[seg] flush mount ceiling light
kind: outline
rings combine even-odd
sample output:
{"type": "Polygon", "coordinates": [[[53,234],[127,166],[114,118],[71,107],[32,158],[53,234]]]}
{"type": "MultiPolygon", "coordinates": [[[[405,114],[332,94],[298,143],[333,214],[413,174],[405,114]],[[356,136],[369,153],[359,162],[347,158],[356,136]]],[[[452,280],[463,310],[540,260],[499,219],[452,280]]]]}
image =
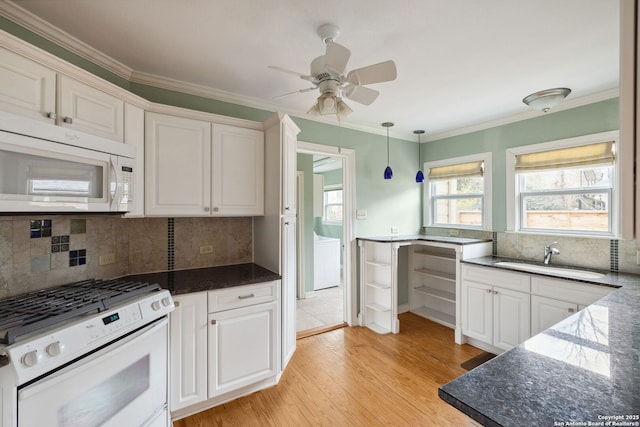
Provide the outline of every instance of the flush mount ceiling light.
{"type": "Polygon", "coordinates": [[[565,99],[570,93],[572,89],[566,88],[554,88],[537,92],[536,92],[525,97],[522,101],[527,105],[532,108],[546,113],[565,99]]]}
{"type": "Polygon", "coordinates": [[[413,133],[418,135],[418,146],[419,150],[418,163],[419,163],[418,167],[418,171],[416,175],[416,182],[419,183],[423,183],[424,181],[424,175],[422,171],[420,166],[421,160],[421,143],[420,139],[421,135],[425,133],[425,131],[423,130],[414,130],[413,133]]]}
{"type": "Polygon", "coordinates": [[[395,126],[394,125],[394,123],[390,122],[385,122],[381,124],[381,125],[387,129],[387,138],[386,136],[387,144],[387,166],[384,171],[384,180],[388,180],[392,179],[393,175],[392,168],[391,170],[389,159],[389,127],[395,126]]]}

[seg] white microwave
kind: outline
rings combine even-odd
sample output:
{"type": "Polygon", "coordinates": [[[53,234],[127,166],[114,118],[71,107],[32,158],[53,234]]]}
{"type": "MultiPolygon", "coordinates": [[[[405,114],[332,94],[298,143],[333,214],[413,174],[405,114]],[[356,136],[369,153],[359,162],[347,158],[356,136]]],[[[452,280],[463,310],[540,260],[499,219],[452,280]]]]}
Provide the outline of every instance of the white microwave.
{"type": "Polygon", "coordinates": [[[0,214],[9,215],[20,213],[126,213],[134,200],[135,162],[136,150],[133,146],[6,113],[0,111],[0,214]]]}

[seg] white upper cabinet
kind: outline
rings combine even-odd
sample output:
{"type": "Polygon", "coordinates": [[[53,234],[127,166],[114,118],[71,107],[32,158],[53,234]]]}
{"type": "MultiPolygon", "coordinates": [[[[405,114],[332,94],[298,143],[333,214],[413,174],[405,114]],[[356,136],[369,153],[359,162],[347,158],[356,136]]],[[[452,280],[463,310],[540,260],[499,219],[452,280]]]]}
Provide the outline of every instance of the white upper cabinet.
{"type": "Polygon", "coordinates": [[[210,123],[191,119],[152,113],[147,113],[145,127],[145,211],[146,215],[171,216],[201,216],[210,214],[210,200],[211,178],[210,170],[211,144],[210,123]]]}
{"type": "Polygon", "coordinates": [[[212,131],[212,208],[213,214],[224,215],[244,215],[251,216],[264,214],[264,135],[261,131],[220,124],[213,124],[212,131]]]}
{"type": "Polygon", "coordinates": [[[59,75],[58,79],[59,85],[59,98],[58,123],[62,126],[114,140],[124,142],[124,102],[120,99],[63,75],[59,75]]]}
{"type": "Polygon", "coordinates": [[[296,215],[296,181],[295,176],[297,168],[297,155],[296,150],[298,129],[290,120],[281,122],[282,130],[282,159],[283,163],[282,168],[283,177],[282,182],[282,215],[296,215]]]}
{"type": "Polygon", "coordinates": [[[0,48],[0,108],[5,111],[52,123],[55,123],[56,101],[56,72],[31,60],[4,49],[0,48]]]}
{"type": "Polygon", "coordinates": [[[261,131],[211,123],[206,121],[147,112],[145,130],[145,214],[149,216],[245,216],[262,215],[264,211],[263,169],[264,165],[264,139],[261,131]]]}

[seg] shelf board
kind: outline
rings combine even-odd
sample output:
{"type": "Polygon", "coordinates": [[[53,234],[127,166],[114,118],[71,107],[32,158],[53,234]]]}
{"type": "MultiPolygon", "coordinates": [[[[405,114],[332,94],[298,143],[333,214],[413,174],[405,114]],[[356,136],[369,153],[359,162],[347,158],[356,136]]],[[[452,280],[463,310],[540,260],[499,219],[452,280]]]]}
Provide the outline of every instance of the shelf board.
{"type": "Polygon", "coordinates": [[[389,307],[386,307],[379,304],[373,303],[371,303],[366,305],[366,308],[379,312],[387,312],[391,310],[389,307]]]}
{"type": "Polygon", "coordinates": [[[425,275],[454,282],[455,282],[457,276],[453,273],[447,273],[439,271],[427,269],[425,268],[418,268],[420,269],[415,269],[414,272],[425,275]]]}
{"type": "Polygon", "coordinates": [[[389,328],[379,325],[375,323],[371,323],[366,325],[365,326],[371,329],[375,332],[381,334],[387,334],[392,332],[389,328]]]}
{"type": "Polygon", "coordinates": [[[456,260],[455,256],[453,257],[448,257],[440,255],[430,254],[432,253],[416,251],[415,254],[423,256],[427,256],[433,258],[444,261],[455,262],[456,260]]]}
{"type": "Polygon", "coordinates": [[[366,264],[378,267],[389,267],[392,265],[389,263],[382,262],[376,261],[366,261],[366,264]]]}
{"type": "Polygon", "coordinates": [[[376,282],[367,282],[366,285],[372,287],[379,289],[390,289],[391,287],[390,285],[376,282]]]}
{"type": "Polygon", "coordinates": [[[421,293],[425,295],[449,302],[454,303],[456,302],[456,296],[454,292],[449,292],[436,289],[425,286],[420,286],[415,288],[414,287],[414,291],[421,293]]]}
{"type": "Polygon", "coordinates": [[[455,316],[425,307],[419,307],[410,311],[422,317],[424,317],[441,324],[447,326],[451,328],[455,328],[455,316]]]}

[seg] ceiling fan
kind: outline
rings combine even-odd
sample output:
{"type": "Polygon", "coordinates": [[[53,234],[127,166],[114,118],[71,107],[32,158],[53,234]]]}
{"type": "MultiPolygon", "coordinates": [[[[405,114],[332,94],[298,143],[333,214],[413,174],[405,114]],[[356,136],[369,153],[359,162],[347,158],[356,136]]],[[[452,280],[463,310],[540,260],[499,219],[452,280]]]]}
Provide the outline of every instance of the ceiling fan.
{"type": "Polygon", "coordinates": [[[353,110],[341,99],[344,97],[364,105],[370,105],[379,95],[378,91],[364,86],[371,84],[380,83],[395,80],[397,75],[395,63],[391,60],[353,70],[344,75],[351,52],[345,47],[335,43],[340,31],[338,26],[331,24],[324,24],[318,28],[317,32],[326,46],[325,54],[314,59],[310,65],[310,74],[307,75],[276,66],[269,66],[269,68],[295,75],[304,80],[311,82],[314,86],[277,96],[276,98],[297,93],[303,93],[318,89],[321,93],[316,102],[307,113],[313,115],[330,115],[335,114],[339,117],[349,115],[353,110]]]}

